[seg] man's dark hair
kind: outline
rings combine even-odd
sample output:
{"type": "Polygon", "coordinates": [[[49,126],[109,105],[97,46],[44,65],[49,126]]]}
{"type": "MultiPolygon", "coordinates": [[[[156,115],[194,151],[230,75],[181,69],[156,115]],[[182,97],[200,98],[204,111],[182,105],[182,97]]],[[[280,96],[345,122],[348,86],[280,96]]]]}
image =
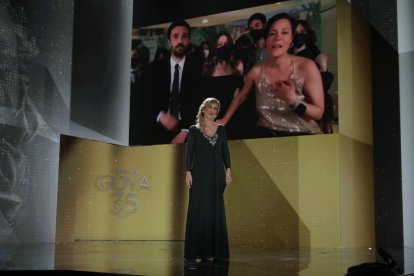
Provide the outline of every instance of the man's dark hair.
{"type": "Polygon", "coordinates": [[[174,28],[179,26],[186,27],[188,30],[189,36],[191,35],[190,30],[190,25],[184,20],[178,20],[180,21],[176,21],[172,23],[171,23],[168,29],[168,39],[170,39],[170,37],[171,33],[174,28]]]}
{"type": "Polygon", "coordinates": [[[138,56],[142,65],[147,65],[149,62],[150,55],[150,51],[148,47],[143,44],[141,44],[136,47],[136,48],[138,56]]]}
{"type": "Polygon", "coordinates": [[[248,25],[247,23],[248,27],[252,21],[255,20],[260,20],[263,24],[264,26],[266,23],[266,16],[262,13],[254,13],[254,14],[250,16],[248,20],[248,25]]]}

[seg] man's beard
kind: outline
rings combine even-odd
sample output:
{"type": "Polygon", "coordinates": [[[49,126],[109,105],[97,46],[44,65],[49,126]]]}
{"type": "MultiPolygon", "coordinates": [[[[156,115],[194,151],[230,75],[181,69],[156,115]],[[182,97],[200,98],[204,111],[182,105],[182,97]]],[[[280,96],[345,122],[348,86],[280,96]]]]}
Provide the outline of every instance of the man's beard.
{"type": "Polygon", "coordinates": [[[186,47],[182,44],[178,44],[173,50],[173,55],[179,58],[184,57],[186,53],[186,47]]]}

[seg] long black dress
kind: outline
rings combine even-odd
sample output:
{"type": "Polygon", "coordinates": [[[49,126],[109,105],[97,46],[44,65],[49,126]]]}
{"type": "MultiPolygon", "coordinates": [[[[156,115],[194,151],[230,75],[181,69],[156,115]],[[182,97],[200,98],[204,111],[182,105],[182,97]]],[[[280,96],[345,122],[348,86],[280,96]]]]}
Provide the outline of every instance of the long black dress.
{"type": "Polygon", "coordinates": [[[191,189],[189,191],[189,199],[185,240],[185,248],[184,257],[187,259],[194,259],[200,257],[208,257],[212,256],[221,259],[229,259],[229,252],[226,219],[223,193],[226,187],[225,176],[225,169],[230,167],[230,155],[228,147],[225,126],[219,125],[215,136],[210,137],[201,132],[196,126],[191,126],[189,132],[187,140],[186,163],[186,170],[191,171],[193,180],[191,189]]]}
{"type": "MultiPolygon", "coordinates": [[[[230,105],[235,93],[236,89],[242,89],[245,77],[237,75],[226,75],[224,76],[214,76],[204,77],[202,81],[200,93],[201,98],[200,103],[206,98],[213,97],[219,100],[221,104],[221,107],[217,119],[223,118],[230,105]]],[[[229,140],[240,139],[244,139],[254,137],[252,133],[256,130],[255,125],[257,120],[256,109],[255,111],[254,93],[250,93],[249,97],[245,101],[236,112],[226,126],[227,135],[229,140]]]]}

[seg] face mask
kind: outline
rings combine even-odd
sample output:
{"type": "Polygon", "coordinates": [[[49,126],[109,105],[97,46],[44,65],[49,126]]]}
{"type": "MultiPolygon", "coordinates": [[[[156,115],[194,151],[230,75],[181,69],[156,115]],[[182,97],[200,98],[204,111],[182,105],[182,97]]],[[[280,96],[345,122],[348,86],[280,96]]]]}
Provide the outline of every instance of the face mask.
{"type": "Polygon", "coordinates": [[[300,34],[296,34],[293,39],[293,44],[295,48],[299,48],[303,46],[306,43],[307,39],[307,34],[301,33],[300,34]]]}
{"type": "Polygon", "coordinates": [[[255,42],[262,38],[263,36],[263,29],[258,29],[254,30],[250,30],[250,35],[254,41],[255,42]]]}
{"type": "Polygon", "coordinates": [[[204,58],[207,58],[209,54],[209,50],[208,49],[204,49],[203,52],[204,58]]]}
{"type": "Polygon", "coordinates": [[[221,60],[229,60],[232,52],[232,49],[230,45],[226,45],[219,48],[217,48],[217,58],[221,60]]]}

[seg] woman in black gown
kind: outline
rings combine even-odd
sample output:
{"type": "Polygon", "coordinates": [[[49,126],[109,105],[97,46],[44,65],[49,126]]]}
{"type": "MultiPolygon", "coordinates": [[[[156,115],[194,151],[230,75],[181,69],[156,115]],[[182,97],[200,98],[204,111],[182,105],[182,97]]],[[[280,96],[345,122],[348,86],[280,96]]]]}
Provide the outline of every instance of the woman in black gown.
{"type": "Polygon", "coordinates": [[[229,258],[229,251],[226,220],[224,201],[223,194],[227,185],[231,183],[230,155],[227,141],[227,137],[225,127],[216,123],[215,120],[220,108],[220,102],[214,98],[206,98],[200,106],[196,119],[196,124],[190,127],[187,139],[186,162],[186,184],[189,188],[189,199],[185,239],[185,248],[184,257],[187,259],[194,259],[197,261],[229,258]]]}
{"type": "MultiPolygon", "coordinates": [[[[203,75],[200,92],[201,99],[213,97],[219,100],[221,104],[221,109],[225,111],[227,110],[235,94],[242,88],[244,80],[243,69],[243,64],[240,60],[236,58],[233,40],[229,32],[223,29],[217,36],[211,54],[204,64],[203,69],[203,75]]],[[[254,97],[250,97],[247,102],[235,115],[234,119],[226,127],[229,140],[249,138],[249,130],[254,129],[256,118],[255,120],[254,97]]],[[[222,118],[225,114],[220,112],[217,118],[222,118]]]]}

